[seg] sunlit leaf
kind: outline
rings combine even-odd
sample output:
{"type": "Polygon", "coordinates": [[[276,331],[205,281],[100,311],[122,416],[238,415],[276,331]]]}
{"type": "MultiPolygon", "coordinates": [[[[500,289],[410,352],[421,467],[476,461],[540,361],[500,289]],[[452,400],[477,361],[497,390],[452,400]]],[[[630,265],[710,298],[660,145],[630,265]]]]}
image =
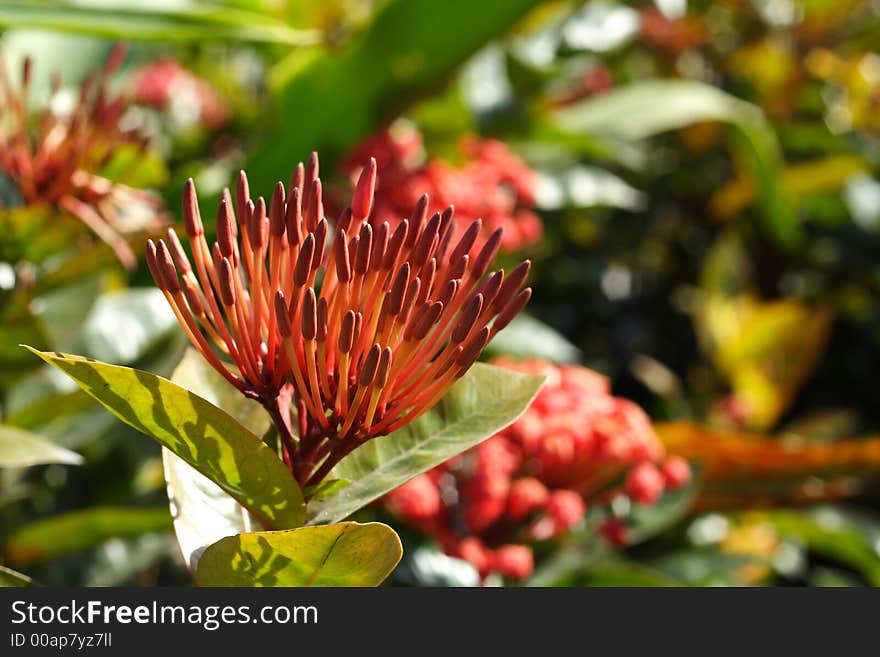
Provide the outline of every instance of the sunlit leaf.
{"type": "Polygon", "coordinates": [[[82,464],[82,457],[78,454],[62,447],[39,435],[16,427],[5,425],[0,425],[0,467],[21,467],[52,463],[60,463],[74,465],[82,464]]]}
{"type": "Polygon", "coordinates": [[[302,527],[284,531],[250,533],[224,538],[207,549],[198,564],[197,582],[204,586],[377,586],[390,574],[402,557],[402,547],[396,534],[389,526],[379,523],[365,523],[346,522],[340,524],[302,527]]]}
{"type": "Polygon", "coordinates": [[[433,409],[414,422],[389,435],[372,440],[345,457],[333,470],[334,477],[350,480],[349,484],[333,495],[315,501],[309,505],[309,524],[319,524],[337,522],[417,475],[476,445],[511,423],[523,413],[536,394],[544,377],[525,375],[478,362],[447,394],[433,409]]]}
{"type": "Polygon", "coordinates": [[[165,9],[144,3],[134,5],[128,2],[110,0],[91,6],[82,3],[60,2],[36,6],[28,2],[5,2],[0,9],[0,26],[29,27],[83,33],[119,39],[171,41],[201,41],[206,40],[260,42],[291,46],[311,45],[317,42],[319,36],[313,32],[296,30],[282,22],[260,13],[202,4],[187,3],[174,9],[165,9]]]}
{"type": "Polygon", "coordinates": [[[682,80],[642,80],[578,102],[555,112],[554,117],[559,126],[568,131],[597,133],[629,139],[641,139],[667,131],[679,129],[698,122],[710,121],[743,122],[750,123],[762,121],[762,115],[757,107],[736,98],[713,86],[696,81],[682,80]]]}
{"type": "Polygon", "coordinates": [[[809,304],[791,299],[768,302],[743,303],[739,316],[740,324],[737,338],[720,344],[715,358],[720,368],[728,377],[734,394],[747,410],[749,426],[760,429],[772,426],[793,400],[794,396],[816,365],[823,352],[831,327],[832,313],[829,308],[809,304]]]}
{"type": "Polygon", "coordinates": [[[72,378],[86,391],[127,424],[154,438],[222,488],[271,527],[288,527],[301,525],[304,515],[304,501],[300,489],[279,458],[257,437],[227,413],[188,390],[168,380],[140,370],[108,364],[78,356],[32,350],[34,353],[72,378]]]}
{"type": "MultiPolygon", "coordinates": [[[[206,547],[223,537],[259,529],[259,524],[244,507],[212,481],[198,472],[167,448],[163,448],[163,463],[175,533],[182,553],[190,569],[195,572],[199,558],[206,547]]],[[[255,401],[247,399],[211,368],[194,349],[188,349],[172,376],[173,380],[224,410],[257,433],[263,433],[269,428],[270,422],[268,415],[255,401]]]]}
{"type": "Polygon", "coordinates": [[[833,313],[829,307],[792,298],[764,301],[757,293],[745,247],[736,232],[728,231],[716,240],[704,265],[701,281],[702,300],[695,314],[695,320],[703,348],[713,360],[718,370],[729,382],[734,398],[748,426],[755,429],[767,429],[773,425],[794,400],[795,396],[822,356],[832,327],[833,313]]]}
{"type": "Polygon", "coordinates": [[[5,554],[9,564],[22,565],[50,560],[64,554],[94,546],[110,538],[131,536],[162,531],[170,528],[170,517],[165,508],[117,507],[94,507],[88,508],[36,521],[12,532],[5,545],[5,554]]]}

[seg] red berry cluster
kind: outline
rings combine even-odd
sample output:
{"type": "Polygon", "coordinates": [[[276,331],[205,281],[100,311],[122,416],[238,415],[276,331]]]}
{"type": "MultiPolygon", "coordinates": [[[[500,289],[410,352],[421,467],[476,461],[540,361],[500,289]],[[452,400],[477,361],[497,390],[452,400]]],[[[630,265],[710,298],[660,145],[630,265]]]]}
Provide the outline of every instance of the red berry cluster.
{"type": "Polygon", "coordinates": [[[355,177],[371,156],[376,158],[379,174],[373,216],[382,221],[395,217],[405,217],[424,192],[431,198],[430,212],[440,211],[454,203],[456,215],[466,222],[480,218],[482,222],[481,244],[498,228],[503,228],[501,251],[513,252],[539,241],[543,231],[541,220],[531,209],[535,203],[534,191],[538,177],[502,141],[465,138],[459,148],[467,162],[458,168],[441,159],[426,159],[423,152],[421,135],[413,128],[398,124],[369,138],[346,157],[342,164],[343,171],[355,177]]]}
{"type": "MultiPolygon", "coordinates": [[[[653,505],[665,490],[674,490],[688,483],[691,475],[687,461],[675,456],[666,458],[644,411],[634,403],[611,395],[607,378],[581,366],[558,366],[539,360],[514,362],[503,358],[495,363],[514,370],[547,375],[547,381],[528,410],[516,422],[471,450],[414,479],[386,496],[387,508],[413,526],[437,538],[447,553],[468,560],[484,577],[493,572],[514,580],[529,577],[534,567],[530,542],[554,538],[568,531],[583,519],[588,504],[604,504],[616,495],[625,494],[636,504],[653,505]]],[[[599,527],[599,533],[615,547],[627,543],[626,522],[612,517],[599,527]]]]}

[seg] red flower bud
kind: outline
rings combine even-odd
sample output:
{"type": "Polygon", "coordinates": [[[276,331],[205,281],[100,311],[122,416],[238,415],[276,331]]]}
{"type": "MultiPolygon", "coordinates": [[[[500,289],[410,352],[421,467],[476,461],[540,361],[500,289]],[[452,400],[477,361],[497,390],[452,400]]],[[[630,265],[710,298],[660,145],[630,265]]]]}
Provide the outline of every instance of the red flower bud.
{"type": "Polygon", "coordinates": [[[666,486],[670,490],[677,490],[683,487],[690,481],[692,473],[689,463],[683,458],[679,456],[670,456],[664,462],[661,467],[661,472],[663,476],[666,486]]]}
{"type": "Polygon", "coordinates": [[[497,549],[492,560],[491,568],[503,576],[515,580],[522,580],[528,578],[534,572],[534,557],[530,548],[523,545],[509,544],[497,549]]]}
{"type": "Polygon", "coordinates": [[[657,501],[662,494],[665,486],[664,477],[654,464],[647,462],[641,462],[628,475],[624,487],[627,494],[635,501],[641,504],[650,505],[657,501]]]}

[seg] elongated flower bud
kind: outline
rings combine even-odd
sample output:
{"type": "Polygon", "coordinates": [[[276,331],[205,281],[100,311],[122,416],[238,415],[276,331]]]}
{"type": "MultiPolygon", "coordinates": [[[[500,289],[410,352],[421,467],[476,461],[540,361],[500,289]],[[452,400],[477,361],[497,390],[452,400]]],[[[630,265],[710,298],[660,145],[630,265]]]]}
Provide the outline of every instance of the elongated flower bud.
{"type": "Polygon", "coordinates": [[[375,188],[377,167],[375,158],[370,158],[368,163],[361,173],[353,196],[351,208],[352,212],[352,219],[357,222],[366,220],[370,213],[372,206],[374,192],[375,188]]]}

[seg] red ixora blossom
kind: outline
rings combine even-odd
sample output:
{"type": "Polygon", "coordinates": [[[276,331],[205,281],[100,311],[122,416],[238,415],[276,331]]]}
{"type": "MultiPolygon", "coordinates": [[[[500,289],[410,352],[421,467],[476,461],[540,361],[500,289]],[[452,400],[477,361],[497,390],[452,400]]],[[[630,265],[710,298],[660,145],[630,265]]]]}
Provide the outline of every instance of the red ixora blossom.
{"type": "MultiPolygon", "coordinates": [[[[36,119],[32,116],[29,96],[31,61],[28,57],[23,63],[21,89],[15,89],[6,75],[6,65],[0,60],[0,169],[13,185],[24,204],[45,204],[78,218],[112,248],[122,263],[131,268],[136,264],[136,259],[124,236],[133,228],[151,230],[165,223],[157,211],[159,198],[102,177],[100,172],[123,143],[139,149],[146,148],[146,141],[137,130],[124,128],[120,119],[129,107],[129,99],[123,95],[111,95],[107,88],[108,79],[118,68],[125,56],[125,47],[119,44],[109,55],[103,69],[87,77],[81,86],[75,105],[70,112],[59,112],[50,104],[41,109],[36,119]],[[134,223],[129,221],[135,208],[143,210],[134,223]]],[[[61,90],[61,78],[55,75],[50,96],[57,98],[61,90]]]]}
{"type": "Polygon", "coordinates": [[[481,223],[472,221],[456,242],[453,208],[428,216],[428,196],[422,196],[408,215],[393,230],[387,221],[375,226],[369,222],[378,167],[373,159],[362,171],[351,202],[332,229],[324,215],[317,155],[313,153],[307,165],[299,164],[288,186],[278,182],[268,205],[263,198],[252,199],[244,171],[240,174],[234,197],[225,189],[217,214],[216,243],[208,246],[192,180],[185,185],[183,204],[185,226],[192,248],[192,264],[173,230],[168,230],[168,241],[148,242],[147,264],[195,347],[234,387],[265,405],[280,432],[285,462],[303,486],[318,484],[341,458],[367,440],[391,432],[425,413],[468,370],[492,336],[505,327],[527,302],[532,290],[522,288],[531,266],[527,260],[506,275],[500,270],[486,274],[502,240],[500,228],[479,248],[475,244],[481,223]],[[298,440],[290,426],[290,398],[295,400],[299,425],[298,440]],[[228,366],[217,352],[232,359],[236,368],[228,366]]]}
{"type": "Polygon", "coordinates": [[[504,229],[501,251],[512,252],[539,241],[543,231],[541,220],[531,209],[535,204],[534,192],[538,175],[526,166],[503,142],[492,139],[465,138],[461,143],[461,151],[467,162],[458,168],[440,159],[424,159],[421,136],[414,128],[398,123],[393,128],[384,130],[369,138],[344,159],[341,169],[354,177],[369,157],[376,157],[380,177],[372,221],[398,221],[407,214],[422,193],[428,193],[431,199],[430,213],[454,204],[457,216],[463,220],[463,225],[478,218],[483,219],[479,242],[485,241],[499,226],[504,229]]]}
{"type": "MultiPolygon", "coordinates": [[[[516,422],[473,449],[416,478],[389,494],[384,501],[391,511],[420,530],[436,537],[447,553],[470,561],[484,577],[493,572],[512,579],[525,579],[533,570],[533,556],[529,543],[560,536],[580,523],[589,505],[605,504],[616,495],[627,495],[636,504],[654,504],[665,491],[683,487],[691,479],[688,463],[679,457],[666,458],[644,411],[632,402],[611,395],[607,378],[581,366],[556,366],[541,360],[512,361],[504,358],[495,364],[530,373],[544,374],[548,379],[528,410],[516,422]]],[[[611,516],[598,527],[599,534],[615,546],[626,544],[626,521],[611,516]]]]}
{"type": "Polygon", "coordinates": [[[139,104],[170,112],[179,117],[186,123],[195,123],[200,122],[210,129],[217,129],[229,120],[229,110],[225,102],[208,82],[174,60],[166,58],[160,58],[138,69],[134,77],[134,101],[139,104]]]}

